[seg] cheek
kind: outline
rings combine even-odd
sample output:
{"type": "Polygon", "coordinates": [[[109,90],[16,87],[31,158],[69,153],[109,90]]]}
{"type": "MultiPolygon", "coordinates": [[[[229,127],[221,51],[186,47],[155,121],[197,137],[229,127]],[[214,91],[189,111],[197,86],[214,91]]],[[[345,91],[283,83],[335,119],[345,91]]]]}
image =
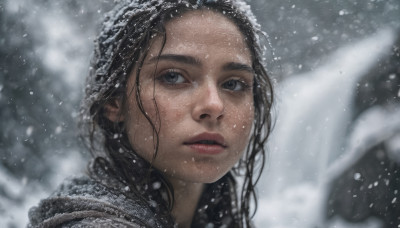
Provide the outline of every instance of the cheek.
{"type": "Polygon", "coordinates": [[[231,120],[228,122],[231,122],[233,130],[234,129],[242,132],[248,132],[251,127],[254,120],[254,111],[253,104],[254,103],[250,102],[249,103],[245,103],[244,105],[233,106],[233,108],[229,111],[231,116],[231,120]]]}
{"type": "Polygon", "coordinates": [[[232,110],[232,118],[230,122],[229,120],[229,126],[228,128],[232,133],[236,139],[236,146],[241,153],[247,145],[249,141],[250,135],[251,130],[252,130],[254,119],[254,110],[253,105],[254,104],[250,103],[247,105],[237,107],[235,110],[232,110]]]}
{"type": "MultiPolygon", "coordinates": [[[[136,97],[130,97],[127,102],[127,106],[124,113],[125,119],[125,125],[128,136],[129,141],[133,149],[141,156],[150,162],[152,158],[153,154],[154,146],[154,136],[152,127],[141,111],[140,111],[136,101],[136,97]]],[[[154,114],[154,106],[152,100],[142,96],[142,101],[144,110],[149,116],[154,124],[156,124],[154,114]]]]}
{"type": "Polygon", "coordinates": [[[160,97],[156,97],[157,105],[161,119],[165,121],[167,125],[172,120],[178,119],[182,117],[185,113],[184,112],[186,106],[182,104],[184,103],[183,102],[179,102],[179,99],[173,98],[175,99],[171,99],[167,98],[167,99],[160,97]]]}
{"type": "Polygon", "coordinates": [[[253,104],[251,103],[250,102],[248,106],[247,103],[244,107],[240,108],[237,110],[237,114],[234,122],[231,128],[233,132],[236,132],[236,136],[241,145],[237,146],[243,149],[247,146],[250,137],[250,133],[252,129],[254,121],[254,111],[253,104]]]}
{"type": "Polygon", "coordinates": [[[165,97],[159,96],[156,98],[157,106],[159,113],[161,127],[160,132],[160,140],[163,140],[164,136],[173,137],[174,133],[180,133],[182,130],[179,123],[181,123],[187,118],[188,112],[187,106],[181,99],[178,103],[179,98],[169,99],[165,99],[165,97]]]}

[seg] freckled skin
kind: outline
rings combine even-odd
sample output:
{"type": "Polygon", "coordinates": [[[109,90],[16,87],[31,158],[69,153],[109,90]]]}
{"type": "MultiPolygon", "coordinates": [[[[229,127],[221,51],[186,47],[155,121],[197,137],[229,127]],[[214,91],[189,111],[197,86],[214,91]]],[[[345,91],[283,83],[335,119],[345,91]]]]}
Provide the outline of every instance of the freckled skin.
{"type": "MultiPolygon", "coordinates": [[[[171,54],[189,56],[195,58],[201,64],[188,64],[172,60],[151,61],[152,57],[157,56],[161,47],[161,36],[154,37],[149,52],[146,58],[140,74],[141,96],[144,108],[156,125],[160,125],[160,141],[158,153],[153,165],[158,169],[165,172],[169,180],[193,183],[209,183],[214,182],[226,174],[241,157],[247,144],[254,117],[252,84],[254,74],[239,70],[224,70],[223,66],[231,62],[252,66],[251,57],[241,33],[231,21],[222,15],[208,10],[189,12],[168,22],[166,26],[167,41],[161,55],[171,54]],[[204,132],[218,133],[224,137],[226,146],[223,152],[213,155],[198,153],[183,143],[204,132]],[[182,74],[186,81],[172,86],[158,80],[159,76],[172,69],[182,74]],[[230,79],[237,79],[247,82],[249,88],[242,91],[228,90],[222,86],[230,79]],[[153,98],[156,100],[161,123],[158,123],[153,98]]],[[[123,116],[126,126],[129,140],[135,150],[148,161],[152,161],[154,146],[152,129],[137,107],[134,95],[129,95],[134,88],[136,68],[134,69],[127,86],[128,98],[123,116]]]]}

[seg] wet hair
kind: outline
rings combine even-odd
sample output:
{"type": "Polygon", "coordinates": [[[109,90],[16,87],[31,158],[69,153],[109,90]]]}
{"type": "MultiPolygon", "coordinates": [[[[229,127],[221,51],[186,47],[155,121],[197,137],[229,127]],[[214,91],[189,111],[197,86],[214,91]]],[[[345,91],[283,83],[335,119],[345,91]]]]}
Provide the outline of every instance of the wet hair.
{"type": "Polygon", "coordinates": [[[160,123],[158,113],[156,114],[157,121],[150,118],[145,112],[140,95],[141,90],[139,80],[140,71],[151,44],[151,40],[155,34],[161,35],[163,42],[161,52],[167,39],[164,25],[173,18],[194,10],[208,9],[222,14],[232,21],[242,34],[250,51],[255,78],[253,86],[254,110],[254,122],[248,146],[244,155],[228,174],[243,175],[243,185],[240,195],[240,205],[238,212],[240,227],[251,226],[250,202],[254,200],[255,206],[254,214],[257,208],[257,201],[255,187],[259,179],[265,163],[266,152],[264,145],[271,130],[271,108],[273,100],[272,84],[263,63],[264,50],[261,48],[260,41],[266,35],[261,30],[247,4],[240,0],[132,0],[123,0],[107,15],[100,33],[96,41],[89,74],[86,84],[85,91],[86,95],[81,106],[81,122],[82,136],[94,158],[93,164],[101,167],[105,170],[112,168],[119,179],[144,195],[150,195],[153,200],[155,196],[148,192],[148,184],[152,181],[159,181],[167,193],[167,206],[171,211],[173,203],[173,189],[163,173],[153,168],[151,162],[146,162],[134,152],[128,138],[123,122],[115,123],[107,119],[105,115],[105,104],[109,104],[117,99],[121,99],[124,108],[127,97],[126,85],[129,76],[136,77],[136,81],[134,93],[139,109],[146,118],[153,129],[154,137],[154,160],[157,156],[159,127],[153,123],[160,123]],[[132,73],[134,68],[139,70],[132,73]]]}

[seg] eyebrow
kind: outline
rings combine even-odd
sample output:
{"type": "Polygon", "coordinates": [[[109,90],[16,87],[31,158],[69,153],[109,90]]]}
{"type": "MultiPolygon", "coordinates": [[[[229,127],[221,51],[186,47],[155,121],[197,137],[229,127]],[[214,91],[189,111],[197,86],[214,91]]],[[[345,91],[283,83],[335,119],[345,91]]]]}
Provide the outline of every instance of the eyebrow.
{"type": "Polygon", "coordinates": [[[250,73],[254,73],[254,71],[252,67],[248,65],[240,63],[234,62],[229,62],[223,66],[223,70],[228,71],[245,71],[250,73]]]}
{"type": "Polygon", "coordinates": [[[163,54],[165,55],[156,56],[150,59],[149,61],[151,62],[155,62],[161,60],[166,60],[178,62],[191,65],[201,66],[201,61],[191,56],[182,55],[170,54],[163,54]]]}
{"type": "MultiPolygon", "coordinates": [[[[193,65],[197,66],[201,66],[202,64],[200,60],[194,57],[185,55],[167,54],[162,55],[153,57],[148,61],[151,62],[156,62],[162,60],[172,61],[179,62],[185,64],[193,65]]],[[[254,71],[252,67],[246,64],[239,63],[235,62],[231,62],[224,64],[222,68],[225,71],[245,71],[250,73],[254,73],[254,71]]]]}

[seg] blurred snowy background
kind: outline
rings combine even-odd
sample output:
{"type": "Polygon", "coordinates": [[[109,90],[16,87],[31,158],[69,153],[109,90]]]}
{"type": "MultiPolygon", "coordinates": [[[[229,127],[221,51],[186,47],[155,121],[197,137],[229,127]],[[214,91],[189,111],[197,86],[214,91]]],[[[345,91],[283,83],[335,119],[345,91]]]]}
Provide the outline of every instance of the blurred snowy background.
{"type": "MultiPolygon", "coordinates": [[[[264,29],[269,35],[274,51],[275,62],[273,66],[276,82],[277,102],[275,114],[276,125],[270,141],[268,163],[259,187],[260,204],[255,219],[256,227],[287,228],[298,227],[302,228],[349,227],[389,228],[400,227],[400,92],[400,58],[399,54],[400,0],[251,0],[251,5],[264,29]]],[[[88,70],[92,42],[104,13],[114,5],[114,0],[81,1],[77,0],[0,0],[0,223],[0,227],[24,227],[27,222],[27,210],[48,194],[67,176],[84,171],[88,156],[76,138],[77,127],[75,123],[84,80],[88,70]]]]}

